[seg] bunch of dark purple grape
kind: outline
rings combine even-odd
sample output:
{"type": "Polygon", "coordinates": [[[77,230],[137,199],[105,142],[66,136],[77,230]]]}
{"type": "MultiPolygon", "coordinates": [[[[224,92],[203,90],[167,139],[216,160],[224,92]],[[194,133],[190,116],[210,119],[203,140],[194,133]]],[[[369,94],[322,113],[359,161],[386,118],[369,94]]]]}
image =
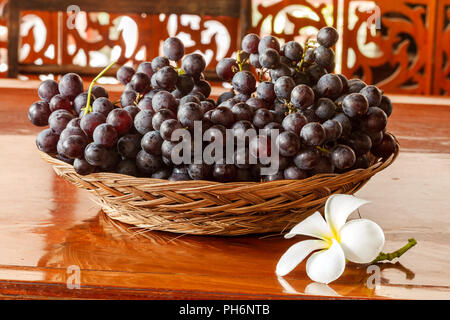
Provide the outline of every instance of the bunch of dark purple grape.
{"type": "MultiPolygon", "coordinates": [[[[339,38],[335,29],[327,27],[319,31],[316,42],[308,41],[303,48],[298,42],[290,41],[281,46],[277,39],[271,36],[261,38],[255,34],[247,34],[242,41],[242,51],[238,51],[237,58],[225,58],[218,63],[216,71],[221,80],[231,81],[233,89],[220,95],[217,101],[210,99],[211,87],[203,75],[206,64],[202,54],[194,53],[184,56],[184,45],[177,37],[168,38],[163,45],[164,55],[140,64],[136,70],[128,66],[118,68],[116,77],[125,87],[120,99],[120,105],[109,100],[108,93],[103,87],[94,85],[88,91],[84,91],[82,79],[74,73],[65,74],[59,82],[47,80],[40,85],[38,92],[41,101],[33,103],[28,112],[29,119],[36,126],[50,126],[38,134],[36,142],[39,149],[73,165],[78,174],[85,175],[95,172],[115,172],[128,175],[173,180],[213,180],[221,182],[236,181],[267,181],[283,179],[302,179],[318,173],[339,173],[358,168],[368,168],[372,157],[389,157],[398,147],[394,137],[385,130],[392,107],[390,100],[377,88],[357,79],[347,80],[345,76],[331,73],[336,65],[332,48],[339,38]],[[234,163],[221,159],[212,163],[191,161],[179,163],[173,160],[173,150],[184,139],[172,135],[178,128],[193,132],[196,121],[200,122],[202,133],[211,138],[200,146],[203,151],[220,136],[224,142],[229,131],[234,139],[239,138],[249,129],[259,130],[259,135],[245,142],[244,147],[234,149],[234,163]],[[257,157],[272,152],[279,152],[276,174],[262,176],[261,170],[267,163],[249,163],[249,155],[257,157]],[[276,150],[271,150],[271,139],[275,140],[276,150]],[[272,135],[273,130],[279,130],[280,134],[272,135]]],[[[189,159],[194,157],[195,146],[189,159]]]]}

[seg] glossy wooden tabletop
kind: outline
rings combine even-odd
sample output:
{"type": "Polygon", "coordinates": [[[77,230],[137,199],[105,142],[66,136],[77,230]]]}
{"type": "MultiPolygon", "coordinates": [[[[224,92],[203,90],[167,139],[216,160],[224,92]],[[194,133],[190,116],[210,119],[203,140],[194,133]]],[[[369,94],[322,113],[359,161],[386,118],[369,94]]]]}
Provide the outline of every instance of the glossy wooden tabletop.
{"type": "Polygon", "coordinates": [[[390,119],[389,130],[398,137],[401,145],[401,153],[393,165],[373,178],[357,195],[373,202],[359,209],[361,216],[375,221],[384,229],[386,237],[385,252],[397,249],[413,236],[419,243],[398,261],[380,264],[380,283],[371,287],[373,271],[368,272],[367,267],[349,264],[341,278],[327,286],[314,283],[306,276],[304,263],[286,277],[278,279],[274,272],[277,261],[283,252],[299,239],[286,240],[279,236],[262,237],[254,236],[230,238],[218,237],[184,236],[155,232],[140,235],[140,231],[109,220],[87,194],[56,176],[50,166],[39,158],[35,145],[35,136],[39,129],[29,124],[26,115],[27,108],[37,98],[36,91],[26,88],[34,85],[0,81],[0,298],[109,298],[250,299],[285,298],[289,299],[342,297],[347,298],[413,298],[450,299],[450,99],[418,99],[396,96],[394,113],[390,119]],[[80,288],[70,289],[75,273],[79,267],[80,288]]]}

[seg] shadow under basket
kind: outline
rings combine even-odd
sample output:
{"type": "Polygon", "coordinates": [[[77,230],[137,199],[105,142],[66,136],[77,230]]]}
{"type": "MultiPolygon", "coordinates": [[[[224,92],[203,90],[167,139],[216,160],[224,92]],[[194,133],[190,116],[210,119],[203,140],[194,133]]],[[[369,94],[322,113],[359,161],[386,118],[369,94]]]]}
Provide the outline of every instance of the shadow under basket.
{"type": "Polygon", "coordinates": [[[78,187],[88,191],[100,200],[104,212],[111,218],[140,228],[186,234],[232,236],[286,231],[296,224],[323,207],[328,197],[333,194],[353,194],[358,190],[375,174],[389,166],[397,158],[398,151],[386,159],[373,159],[370,167],[366,169],[357,169],[341,174],[318,174],[303,180],[283,180],[268,182],[235,182],[223,183],[195,180],[175,182],[149,178],[140,178],[114,173],[95,173],[84,176],[77,174],[72,166],[49,155],[39,151],[42,158],[52,165],[57,174],[78,187]]]}

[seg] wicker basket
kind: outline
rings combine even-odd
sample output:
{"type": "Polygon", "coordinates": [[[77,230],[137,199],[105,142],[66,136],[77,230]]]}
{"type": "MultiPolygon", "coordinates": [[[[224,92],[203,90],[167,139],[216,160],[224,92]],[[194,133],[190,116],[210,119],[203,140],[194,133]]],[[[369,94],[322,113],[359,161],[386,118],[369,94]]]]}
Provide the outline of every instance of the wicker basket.
{"type": "Polygon", "coordinates": [[[284,231],[316,211],[322,208],[329,195],[336,193],[354,194],[375,174],[389,166],[397,157],[398,151],[387,159],[373,159],[372,165],[366,169],[357,169],[341,174],[319,174],[303,180],[283,180],[268,182],[241,182],[221,183],[210,181],[189,181],[173,182],[166,180],[133,177],[114,173],[96,173],[85,176],[77,175],[72,166],[40,151],[42,158],[53,166],[56,173],[76,186],[89,191],[101,201],[102,208],[109,217],[141,228],[187,234],[208,235],[223,235],[230,236],[284,231]]]}

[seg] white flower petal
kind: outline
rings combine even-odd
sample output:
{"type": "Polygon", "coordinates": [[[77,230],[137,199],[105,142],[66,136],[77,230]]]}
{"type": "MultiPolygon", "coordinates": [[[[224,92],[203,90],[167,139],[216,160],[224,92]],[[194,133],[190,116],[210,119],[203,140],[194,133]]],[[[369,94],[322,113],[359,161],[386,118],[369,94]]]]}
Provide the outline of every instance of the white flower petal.
{"type": "Polygon", "coordinates": [[[325,218],[329,226],[334,233],[337,238],[340,230],[345,223],[347,219],[350,214],[361,206],[370,202],[350,195],[342,194],[337,194],[329,197],[326,202],[325,207],[325,218]]]}
{"type": "Polygon", "coordinates": [[[376,258],[383,247],[385,240],[383,230],[373,221],[366,219],[357,219],[348,222],[341,228],[340,235],[340,242],[346,258],[350,261],[357,263],[368,263],[372,261],[376,258]]]}
{"type": "Polygon", "coordinates": [[[333,243],[329,249],[314,253],[307,261],[306,267],[306,271],[309,277],[314,281],[327,284],[335,280],[341,276],[344,271],[345,267],[345,258],[344,253],[339,243],[333,238],[333,243]]]}
{"type": "Polygon", "coordinates": [[[277,265],[276,270],[276,274],[279,276],[283,276],[289,273],[311,253],[311,252],[328,247],[328,245],[325,241],[321,240],[304,240],[306,241],[301,241],[291,246],[283,255],[280,259],[277,265]]]}
{"type": "Polygon", "coordinates": [[[322,216],[319,212],[315,212],[314,214],[308,217],[299,223],[290,230],[284,237],[287,238],[291,238],[297,235],[305,235],[314,237],[325,240],[330,239],[333,235],[331,230],[322,216]]]}

